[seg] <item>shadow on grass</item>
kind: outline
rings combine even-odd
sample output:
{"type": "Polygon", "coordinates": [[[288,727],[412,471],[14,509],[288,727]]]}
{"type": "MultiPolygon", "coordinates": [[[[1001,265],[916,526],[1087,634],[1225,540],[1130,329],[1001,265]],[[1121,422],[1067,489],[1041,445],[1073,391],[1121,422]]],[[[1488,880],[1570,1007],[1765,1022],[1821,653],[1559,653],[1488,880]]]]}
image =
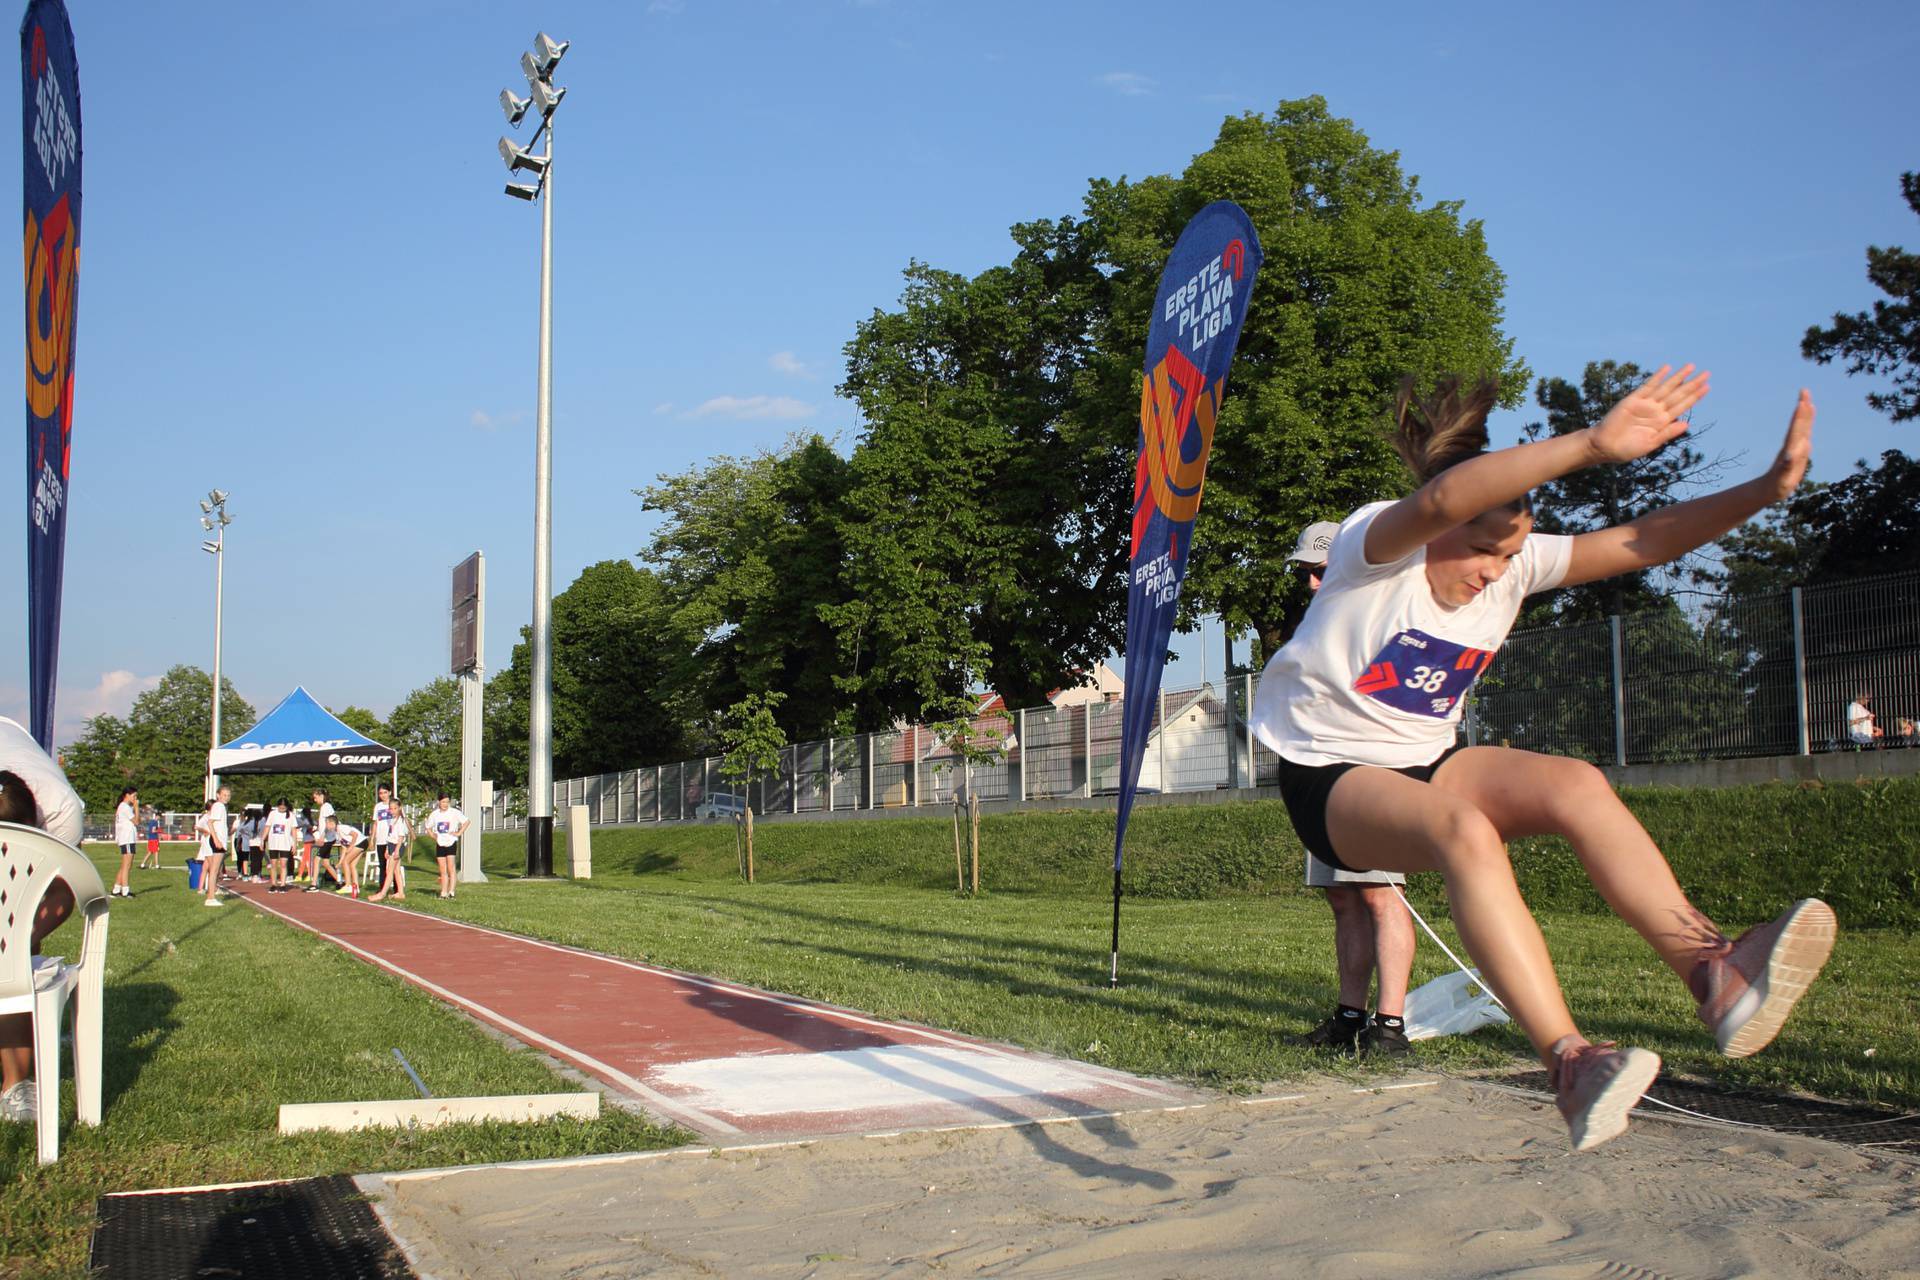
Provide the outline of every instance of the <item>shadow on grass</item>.
{"type": "Polygon", "coordinates": [[[178,1026],[174,1013],[179,997],[172,987],[158,983],[130,983],[118,981],[104,988],[103,1001],[104,1068],[102,1078],[102,1112],[110,1113],[116,1100],[136,1082],[144,1068],[178,1026]]]}

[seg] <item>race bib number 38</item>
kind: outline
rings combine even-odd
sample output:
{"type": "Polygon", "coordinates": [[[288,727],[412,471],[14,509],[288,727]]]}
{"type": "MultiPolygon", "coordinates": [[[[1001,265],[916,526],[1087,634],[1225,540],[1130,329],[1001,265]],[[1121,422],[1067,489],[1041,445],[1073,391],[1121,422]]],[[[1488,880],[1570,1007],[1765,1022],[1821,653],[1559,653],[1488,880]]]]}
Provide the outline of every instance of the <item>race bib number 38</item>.
{"type": "Polygon", "coordinates": [[[1466,647],[1412,628],[1392,637],[1353,685],[1355,690],[1403,712],[1435,718],[1446,718],[1493,659],[1493,651],[1466,647]]]}

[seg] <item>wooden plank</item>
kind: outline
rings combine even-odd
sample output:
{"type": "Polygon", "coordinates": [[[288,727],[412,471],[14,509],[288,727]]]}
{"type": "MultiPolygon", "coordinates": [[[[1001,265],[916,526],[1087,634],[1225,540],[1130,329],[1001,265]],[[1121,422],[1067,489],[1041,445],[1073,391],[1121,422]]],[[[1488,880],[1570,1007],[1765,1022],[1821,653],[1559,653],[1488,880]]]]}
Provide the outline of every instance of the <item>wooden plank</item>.
{"type": "Polygon", "coordinates": [[[600,1116],[600,1094],[592,1092],[577,1093],[295,1104],[283,1104],[279,1110],[279,1133],[283,1135],[315,1130],[342,1131],[372,1127],[428,1128],[451,1123],[483,1121],[539,1121],[562,1116],[593,1120],[600,1116]]]}

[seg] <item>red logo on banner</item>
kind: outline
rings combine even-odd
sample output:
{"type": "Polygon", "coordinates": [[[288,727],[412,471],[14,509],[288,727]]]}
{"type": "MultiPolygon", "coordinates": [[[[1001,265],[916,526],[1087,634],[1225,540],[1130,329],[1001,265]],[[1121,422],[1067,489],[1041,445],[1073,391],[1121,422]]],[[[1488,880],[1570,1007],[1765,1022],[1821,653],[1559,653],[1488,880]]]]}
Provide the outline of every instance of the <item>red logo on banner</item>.
{"type": "MultiPolygon", "coordinates": [[[[1205,387],[1203,373],[1178,347],[1171,347],[1143,382],[1140,415],[1143,444],[1137,461],[1131,555],[1138,557],[1141,539],[1156,509],[1176,525],[1190,524],[1199,509],[1224,381],[1205,387]],[[1184,458],[1183,445],[1190,425],[1198,425],[1200,445],[1193,459],[1184,458]],[[1151,493],[1152,503],[1143,500],[1151,493]]],[[[1179,554],[1176,540],[1170,549],[1179,554]]]]}
{"type": "Polygon", "coordinates": [[[1383,661],[1374,663],[1354,684],[1355,691],[1365,694],[1371,694],[1396,685],[1398,680],[1397,672],[1391,663],[1383,661]]]}

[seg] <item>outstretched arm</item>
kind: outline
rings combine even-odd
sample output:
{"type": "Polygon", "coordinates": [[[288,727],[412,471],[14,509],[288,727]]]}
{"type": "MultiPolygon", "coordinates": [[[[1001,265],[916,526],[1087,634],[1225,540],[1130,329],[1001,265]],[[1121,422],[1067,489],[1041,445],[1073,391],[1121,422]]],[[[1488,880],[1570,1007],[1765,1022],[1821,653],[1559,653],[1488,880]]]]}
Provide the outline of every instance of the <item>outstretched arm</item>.
{"type": "Polygon", "coordinates": [[[1808,391],[1802,389],[1781,450],[1768,470],[1752,480],[1719,492],[1653,511],[1627,524],[1576,536],[1572,543],[1569,570],[1561,586],[1578,585],[1666,563],[1734,529],[1771,504],[1784,500],[1799,486],[1808,465],[1815,408],[1808,391]]]}
{"type": "Polygon", "coordinates": [[[1450,530],[1522,496],[1538,486],[1566,474],[1596,464],[1629,461],[1653,452],[1687,430],[1683,417],[1709,390],[1709,374],[1694,375],[1690,363],[1676,372],[1666,365],[1617,404],[1595,428],[1491,452],[1451,467],[1374,519],[1368,528],[1364,549],[1366,561],[1377,566],[1397,561],[1450,530]]]}

